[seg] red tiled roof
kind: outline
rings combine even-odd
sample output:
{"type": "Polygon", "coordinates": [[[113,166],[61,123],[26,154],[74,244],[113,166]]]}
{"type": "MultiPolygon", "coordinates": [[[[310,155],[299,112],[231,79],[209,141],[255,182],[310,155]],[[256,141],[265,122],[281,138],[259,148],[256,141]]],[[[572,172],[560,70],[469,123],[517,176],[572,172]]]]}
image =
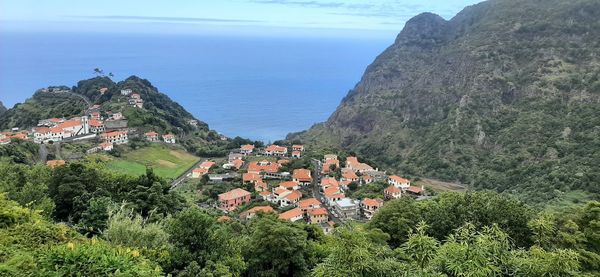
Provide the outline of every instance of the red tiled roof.
{"type": "Polygon", "coordinates": [[[293,172],[293,179],[297,179],[302,182],[308,182],[312,181],[311,172],[310,170],[306,169],[295,169],[293,172]]]}
{"type": "Polygon", "coordinates": [[[251,173],[244,173],[242,176],[243,182],[255,182],[259,180],[261,180],[261,178],[259,174],[251,173]]]}
{"type": "Polygon", "coordinates": [[[323,204],[317,199],[315,198],[307,198],[309,199],[300,200],[298,204],[299,208],[306,208],[312,206],[319,206],[323,204]]]}
{"type": "Polygon", "coordinates": [[[321,179],[321,186],[339,186],[339,182],[334,178],[332,177],[329,177],[321,179]]]}
{"type": "Polygon", "coordinates": [[[283,182],[279,184],[279,186],[287,189],[292,189],[299,186],[299,184],[295,182],[291,181],[285,181],[287,182],[283,182]]]}
{"type": "Polygon", "coordinates": [[[103,122],[99,120],[95,119],[91,119],[89,122],[89,125],[92,126],[99,127],[103,125],[103,122]]]}
{"type": "Polygon", "coordinates": [[[200,168],[204,168],[209,169],[215,165],[215,162],[209,161],[206,161],[202,162],[199,166],[200,168]]]}
{"type": "Polygon", "coordinates": [[[247,211],[248,214],[254,214],[260,212],[268,213],[271,212],[275,212],[273,208],[270,206],[257,206],[252,208],[247,211]]]}
{"type": "Polygon", "coordinates": [[[314,208],[316,209],[311,209],[306,212],[311,216],[328,215],[328,212],[326,208],[314,208]]]}
{"type": "Polygon", "coordinates": [[[406,191],[414,193],[419,194],[423,193],[424,190],[420,187],[414,186],[409,186],[406,190],[406,191]]]}
{"type": "Polygon", "coordinates": [[[280,146],[272,144],[273,145],[269,145],[265,150],[265,151],[270,152],[287,152],[287,148],[285,147],[280,146]]]}
{"type": "Polygon", "coordinates": [[[324,195],[327,196],[336,194],[340,192],[339,188],[337,187],[331,187],[324,189],[324,195]]]}
{"type": "Polygon", "coordinates": [[[146,137],[157,137],[159,134],[157,132],[151,131],[152,132],[148,132],[144,134],[146,137]]]}
{"type": "Polygon", "coordinates": [[[284,197],[285,198],[288,200],[293,201],[293,202],[297,201],[302,198],[302,193],[296,189],[289,194],[284,197]]]}
{"type": "Polygon", "coordinates": [[[237,189],[234,189],[224,193],[218,195],[220,201],[221,200],[231,200],[235,199],[240,198],[251,195],[251,193],[247,191],[240,188],[235,188],[237,189]]]}
{"type": "Polygon", "coordinates": [[[265,165],[258,164],[260,163],[258,162],[253,162],[248,165],[248,172],[263,172],[274,173],[278,171],[280,166],[280,164],[276,163],[269,163],[265,165]]]}
{"type": "Polygon", "coordinates": [[[243,145],[239,148],[242,150],[249,151],[254,149],[254,145],[246,144],[247,145],[243,145]]]}
{"type": "Polygon", "coordinates": [[[392,185],[391,185],[385,189],[385,192],[390,193],[397,193],[402,191],[398,188],[392,185]]]}
{"type": "Polygon", "coordinates": [[[396,175],[391,175],[393,176],[389,176],[389,179],[393,180],[399,183],[407,183],[410,181],[406,179],[396,175]]]}
{"type": "Polygon", "coordinates": [[[348,171],[343,172],[342,174],[342,178],[350,180],[358,179],[358,176],[352,171],[346,170],[348,171]]]}
{"type": "Polygon", "coordinates": [[[61,129],[69,128],[77,126],[82,126],[82,122],[77,120],[69,120],[59,124],[58,125],[57,127],[61,129]]]}
{"type": "Polygon", "coordinates": [[[371,207],[376,206],[374,207],[379,207],[383,205],[383,201],[380,199],[376,199],[366,198],[362,201],[364,205],[371,207]]]}
{"type": "Polygon", "coordinates": [[[110,132],[101,134],[101,137],[104,138],[117,137],[123,135],[127,135],[127,132],[119,131],[114,131],[110,132]]]}

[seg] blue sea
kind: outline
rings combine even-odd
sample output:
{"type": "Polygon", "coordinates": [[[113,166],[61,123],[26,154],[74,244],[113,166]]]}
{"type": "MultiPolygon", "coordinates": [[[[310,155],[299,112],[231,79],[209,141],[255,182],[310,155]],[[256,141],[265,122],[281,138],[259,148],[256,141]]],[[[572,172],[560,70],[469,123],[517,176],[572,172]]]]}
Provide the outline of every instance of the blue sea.
{"type": "Polygon", "coordinates": [[[93,77],[93,69],[98,67],[115,75],[114,80],[118,81],[134,75],[150,80],[153,85],[179,103],[199,119],[208,123],[212,129],[229,136],[240,136],[267,142],[284,138],[287,133],[307,129],[315,123],[325,121],[347,93],[359,80],[365,69],[377,55],[393,42],[393,37],[383,39],[347,38],[293,38],[234,36],[110,34],[2,32],[0,36],[0,99],[8,108],[29,97],[36,89],[50,85],[62,85],[73,86],[79,80],[93,77]]]}

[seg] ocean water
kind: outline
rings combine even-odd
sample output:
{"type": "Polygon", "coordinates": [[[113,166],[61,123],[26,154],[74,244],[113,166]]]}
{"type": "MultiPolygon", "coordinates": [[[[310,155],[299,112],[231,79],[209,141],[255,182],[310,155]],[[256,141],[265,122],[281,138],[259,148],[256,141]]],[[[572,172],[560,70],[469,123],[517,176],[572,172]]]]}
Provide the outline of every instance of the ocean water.
{"type": "Polygon", "coordinates": [[[287,133],[304,130],[316,123],[326,120],[349,90],[358,82],[365,69],[379,53],[392,43],[393,39],[337,38],[333,39],[311,38],[237,37],[192,35],[134,35],[128,34],[28,33],[2,32],[0,36],[0,100],[8,107],[29,97],[36,89],[50,85],[75,85],[78,80],[93,77],[92,70],[97,67],[115,74],[115,82],[134,75],[150,80],[153,85],[179,103],[199,119],[208,123],[212,129],[229,136],[240,136],[268,142],[284,138],[287,133]]]}

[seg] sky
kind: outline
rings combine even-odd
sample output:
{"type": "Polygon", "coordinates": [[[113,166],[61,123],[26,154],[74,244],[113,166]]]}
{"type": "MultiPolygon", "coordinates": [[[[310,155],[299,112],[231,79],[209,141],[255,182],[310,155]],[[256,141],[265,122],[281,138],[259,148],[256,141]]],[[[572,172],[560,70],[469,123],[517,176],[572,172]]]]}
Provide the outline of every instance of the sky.
{"type": "Polygon", "coordinates": [[[191,33],[196,32],[270,34],[285,34],[292,30],[298,30],[304,34],[318,33],[323,30],[334,30],[338,33],[347,34],[386,35],[399,32],[407,20],[421,12],[435,12],[448,20],[466,6],[474,4],[482,0],[378,0],[374,1],[358,0],[104,0],[100,1],[78,0],[0,0],[0,31],[67,31],[161,33],[191,33]]]}

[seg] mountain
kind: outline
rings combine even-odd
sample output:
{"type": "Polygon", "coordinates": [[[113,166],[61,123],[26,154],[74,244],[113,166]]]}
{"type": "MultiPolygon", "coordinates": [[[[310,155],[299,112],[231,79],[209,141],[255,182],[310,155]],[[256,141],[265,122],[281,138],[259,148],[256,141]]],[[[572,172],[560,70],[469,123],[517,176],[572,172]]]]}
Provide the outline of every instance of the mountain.
{"type": "Polygon", "coordinates": [[[0,100],[0,115],[6,111],[7,109],[0,100]]]}
{"type": "Polygon", "coordinates": [[[179,142],[191,152],[200,155],[225,155],[226,143],[217,132],[210,130],[207,124],[197,119],[180,105],[161,92],[148,81],[134,75],[124,80],[116,83],[107,77],[98,77],[80,81],[74,87],[60,86],[50,87],[36,91],[32,97],[10,109],[0,115],[0,130],[10,129],[14,127],[29,128],[36,126],[39,120],[56,117],[70,117],[83,115],[94,105],[99,105],[96,109],[103,115],[107,116],[110,112],[114,113],[121,112],[127,120],[127,127],[136,129],[138,133],[153,131],[161,133],[172,133],[177,135],[179,142]],[[132,107],[129,103],[130,95],[122,95],[121,90],[129,90],[133,93],[138,94],[143,101],[143,108],[132,107]]]}
{"type": "Polygon", "coordinates": [[[359,83],[349,93],[326,122],[314,126],[308,131],[289,135],[288,140],[299,140],[318,148],[340,148],[355,152],[374,161],[383,167],[396,170],[408,176],[423,176],[465,183],[475,188],[526,193],[534,200],[557,196],[566,191],[581,190],[596,194],[600,191],[600,57],[600,0],[491,0],[466,8],[449,21],[435,14],[424,13],[409,20],[393,44],[380,55],[367,69],[359,83]]]}

